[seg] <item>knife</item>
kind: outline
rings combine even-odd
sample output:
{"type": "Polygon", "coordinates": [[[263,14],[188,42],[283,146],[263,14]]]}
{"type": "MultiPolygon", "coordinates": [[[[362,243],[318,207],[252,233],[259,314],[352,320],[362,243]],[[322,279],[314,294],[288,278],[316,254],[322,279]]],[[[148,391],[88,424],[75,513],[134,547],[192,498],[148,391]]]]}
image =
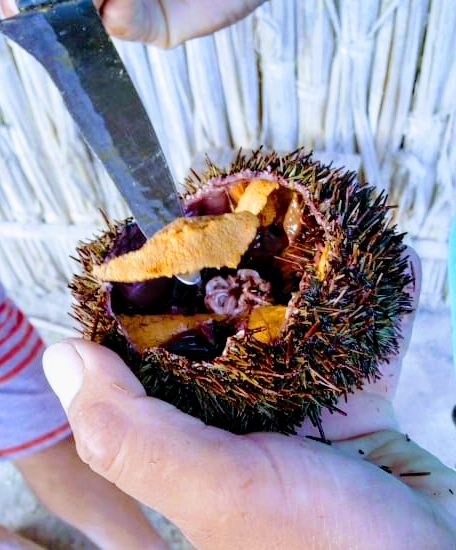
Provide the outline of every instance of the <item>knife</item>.
{"type": "Polygon", "coordinates": [[[103,164],[129,206],[133,215],[144,234],[149,237],[165,223],[182,214],[173,179],[156,135],[134,86],[112,42],[106,33],[96,10],[90,0],[57,0],[50,3],[46,0],[19,0],[18,5],[21,14],[0,21],[0,30],[36,58],[45,68],[57,86],[69,111],[81,130],[84,138],[103,164]]]}
{"type": "MultiPolygon", "coordinates": [[[[166,223],[183,214],[175,183],[158,139],[138,94],[116,49],[105,31],[97,11],[90,0],[18,0],[19,14],[0,21],[0,31],[26,50],[44,66],[59,90],[70,113],[80,129],[87,143],[101,161],[127,203],[142,232],[149,238],[166,223]]],[[[199,273],[178,276],[186,284],[196,284],[199,280],[199,273]]]]}

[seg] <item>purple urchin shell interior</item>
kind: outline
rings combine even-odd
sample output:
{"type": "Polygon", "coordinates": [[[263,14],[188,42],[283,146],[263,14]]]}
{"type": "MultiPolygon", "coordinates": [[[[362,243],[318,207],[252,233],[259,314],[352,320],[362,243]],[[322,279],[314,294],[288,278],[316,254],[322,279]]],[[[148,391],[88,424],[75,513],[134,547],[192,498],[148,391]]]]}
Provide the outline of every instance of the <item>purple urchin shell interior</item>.
{"type": "MultiPolygon", "coordinates": [[[[137,283],[113,283],[110,294],[110,308],[114,314],[143,315],[179,314],[192,315],[203,313],[215,313],[227,318],[222,321],[211,320],[171,338],[163,347],[169,351],[192,360],[210,360],[223,352],[227,338],[246,326],[246,317],[241,315],[259,305],[287,304],[291,296],[291,292],[299,287],[299,273],[295,278],[295,285],[285,284],[283,272],[277,258],[289,246],[292,236],[281,224],[274,223],[260,228],[237,269],[202,269],[201,282],[196,285],[186,285],[176,278],[160,278],[137,283]]],[[[231,195],[233,188],[246,184],[259,175],[246,172],[223,178],[215,177],[202,188],[183,200],[185,216],[217,215],[233,211],[234,207],[231,195]]],[[[146,240],[134,222],[125,225],[107,255],[106,260],[141,247],[146,240]]],[[[275,180],[267,174],[260,179],[275,180]]]]}

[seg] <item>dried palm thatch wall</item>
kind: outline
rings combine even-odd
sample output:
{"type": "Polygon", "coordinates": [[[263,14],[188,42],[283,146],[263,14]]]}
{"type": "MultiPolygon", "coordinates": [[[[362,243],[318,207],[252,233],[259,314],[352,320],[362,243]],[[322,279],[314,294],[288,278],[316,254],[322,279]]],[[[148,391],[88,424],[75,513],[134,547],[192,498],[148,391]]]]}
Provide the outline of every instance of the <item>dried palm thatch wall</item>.
{"type": "MultiPolygon", "coordinates": [[[[177,179],[183,179],[194,156],[206,150],[264,146],[288,152],[301,144],[360,167],[366,180],[388,191],[393,202],[399,205],[396,219],[422,257],[424,269],[423,303],[438,308],[446,298],[447,235],[456,195],[456,11],[451,0],[273,0],[233,27],[169,51],[127,43],[117,43],[161,139],[177,179]]],[[[68,260],[78,239],[89,237],[101,221],[98,208],[103,208],[112,218],[123,218],[129,211],[97,161],[93,159],[43,70],[27,54],[0,38],[0,277],[28,311],[48,320],[65,323],[66,284],[75,266],[68,260]]]]}

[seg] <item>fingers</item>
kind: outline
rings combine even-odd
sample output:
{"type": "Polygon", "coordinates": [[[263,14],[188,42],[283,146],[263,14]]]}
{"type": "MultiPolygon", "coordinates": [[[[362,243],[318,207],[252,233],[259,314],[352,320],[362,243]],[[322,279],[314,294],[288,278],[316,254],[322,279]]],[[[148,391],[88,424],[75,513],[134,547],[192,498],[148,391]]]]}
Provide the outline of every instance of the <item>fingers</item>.
{"type": "Polygon", "coordinates": [[[234,23],[245,17],[266,0],[232,0],[228,3],[224,0],[194,0],[190,2],[183,0],[171,0],[163,3],[168,30],[166,43],[158,41],[154,44],[164,47],[173,47],[189,39],[209,34],[234,23]]]}
{"type": "Polygon", "coordinates": [[[120,39],[150,43],[163,47],[167,47],[169,41],[166,15],[163,9],[164,2],[156,0],[95,0],[95,4],[99,11],[104,27],[109,34],[120,39]]]}
{"type": "Polygon", "coordinates": [[[95,0],[95,4],[99,10],[106,30],[112,35],[122,39],[139,41],[165,48],[171,48],[191,38],[208,34],[231,24],[247,15],[266,0],[235,0],[228,2],[221,0],[194,0],[190,2],[185,0],[95,0]]]}
{"type": "Polygon", "coordinates": [[[456,475],[455,471],[445,466],[434,456],[420,447],[403,434],[393,431],[382,431],[366,435],[359,438],[337,443],[334,447],[359,458],[362,450],[361,458],[381,467],[396,477],[403,483],[419,491],[446,508],[453,518],[456,518],[456,475]]]}
{"type": "Polygon", "coordinates": [[[402,256],[408,260],[408,273],[411,278],[411,282],[403,289],[411,297],[411,313],[401,315],[400,320],[400,332],[401,336],[399,344],[400,345],[398,353],[391,356],[390,360],[379,365],[379,370],[381,374],[381,379],[365,383],[362,391],[369,392],[380,395],[386,399],[393,400],[399,380],[402,366],[403,359],[409,347],[420,296],[422,277],[421,262],[415,250],[408,246],[402,256]]]}
{"type": "MultiPolygon", "coordinates": [[[[163,2],[159,0],[94,0],[94,4],[99,12],[105,28],[110,35],[123,39],[152,43],[166,47],[169,41],[165,13],[162,8],[163,2]]],[[[10,17],[19,13],[15,0],[0,0],[1,13],[5,17],[10,17]]]]}
{"type": "Polygon", "coordinates": [[[400,331],[401,335],[400,346],[398,353],[390,358],[389,362],[385,362],[378,366],[381,374],[381,379],[367,383],[363,387],[363,391],[379,394],[385,398],[391,400],[393,399],[396,391],[400,376],[403,359],[409,347],[420,296],[422,280],[421,262],[415,250],[408,246],[402,255],[408,260],[408,272],[411,278],[411,282],[403,289],[411,297],[411,306],[412,312],[401,315],[400,322],[400,331]]]}
{"type": "Polygon", "coordinates": [[[176,522],[188,521],[189,515],[196,516],[195,523],[207,517],[208,509],[217,509],[217,488],[220,483],[220,470],[225,473],[223,481],[235,486],[244,475],[237,475],[241,468],[243,451],[236,451],[235,436],[227,432],[206,426],[199,420],[183,413],[167,403],[146,396],[140,383],[117,355],[102,346],[81,340],[70,340],[65,343],[49,347],[44,358],[45,372],[53,388],[66,408],[80,457],[95,471],[138,500],[156,509],[176,522]]]}
{"type": "MultiPolygon", "coordinates": [[[[191,38],[206,35],[231,24],[245,17],[266,0],[235,0],[228,2],[221,0],[194,0],[190,2],[186,0],[94,0],[94,4],[99,11],[102,20],[107,32],[115,37],[127,40],[148,43],[165,48],[171,48],[191,38]]],[[[5,18],[19,13],[14,0],[0,0],[0,5],[5,18]]]]}
{"type": "MultiPolygon", "coordinates": [[[[399,429],[397,423],[392,405],[392,401],[400,375],[403,358],[408,348],[412,332],[416,309],[418,305],[421,283],[421,266],[419,258],[415,251],[408,246],[403,255],[408,258],[409,273],[413,280],[404,290],[412,297],[412,305],[413,313],[402,315],[400,320],[402,337],[398,354],[391,357],[390,362],[379,365],[381,376],[379,380],[367,381],[360,390],[356,389],[345,399],[341,399],[336,406],[347,415],[345,416],[335,413],[331,414],[327,409],[323,409],[321,419],[326,439],[337,441],[358,437],[363,434],[386,430],[394,430],[399,429]]],[[[319,436],[318,430],[307,419],[299,429],[300,436],[319,436]]]]}
{"type": "Polygon", "coordinates": [[[19,13],[19,11],[16,5],[15,0],[0,0],[0,4],[1,14],[5,17],[10,17],[19,13]]]}
{"type": "Polygon", "coordinates": [[[420,258],[414,249],[408,246],[402,255],[408,258],[409,273],[412,280],[404,289],[407,294],[411,297],[412,301],[411,305],[412,309],[412,314],[407,314],[402,316],[401,321],[402,338],[401,349],[399,354],[402,358],[408,349],[412,333],[413,325],[415,320],[416,312],[418,307],[422,284],[422,270],[420,258]]]}

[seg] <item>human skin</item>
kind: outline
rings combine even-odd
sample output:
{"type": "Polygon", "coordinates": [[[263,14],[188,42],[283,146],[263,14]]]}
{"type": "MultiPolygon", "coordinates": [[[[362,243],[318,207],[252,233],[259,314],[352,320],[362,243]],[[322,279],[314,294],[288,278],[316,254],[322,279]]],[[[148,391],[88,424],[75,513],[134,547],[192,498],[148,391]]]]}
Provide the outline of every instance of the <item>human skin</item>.
{"type": "Polygon", "coordinates": [[[44,547],[38,545],[30,541],[25,539],[17,534],[0,526],[0,550],[45,550],[44,547]]]}
{"type": "MultiPolygon", "coordinates": [[[[162,401],[146,396],[141,385],[116,354],[96,344],[75,339],[50,347],[45,356],[45,372],[65,407],[74,432],[79,455],[95,471],[135,498],[157,510],[175,523],[196,547],[202,550],[276,550],[343,550],[359,548],[365,550],[448,550],[456,548],[456,474],[399,432],[391,403],[412,329],[413,319],[410,315],[402,319],[404,339],[400,353],[387,364],[380,366],[383,376],[380,381],[369,383],[337,405],[348,415],[324,414],[323,421],[326,437],[333,442],[330,446],[307,438],[319,433],[306,421],[295,436],[267,433],[237,435],[209,426],[162,401]],[[400,475],[412,472],[430,472],[426,475],[406,477],[400,475]],[[390,474],[379,466],[390,468],[390,474]]],[[[412,255],[416,280],[408,289],[416,303],[419,290],[419,265],[412,255]]]]}
{"type": "MultiPolygon", "coordinates": [[[[266,0],[113,0],[93,0],[99,11],[104,25],[108,33],[118,38],[149,43],[164,48],[171,48],[191,38],[208,34],[227,26],[243,18],[266,0]]],[[[0,0],[0,5],[5,16],[9,17],[18,11],[14,0],[0,0]]]]}
{"type": "MultiPolygon", "coordinates": [[[[49,447],[16,459],[15,464],[37,497],[46,508],[63,520],[77,528],[95,543],[102,550],[170,550],[168,546],[143,513],[136,501],[96,474],[78,458],[72,436],[68,437],[49,447]]],[[[0,537],[0,550],[4,549],[0,537]]]]}

